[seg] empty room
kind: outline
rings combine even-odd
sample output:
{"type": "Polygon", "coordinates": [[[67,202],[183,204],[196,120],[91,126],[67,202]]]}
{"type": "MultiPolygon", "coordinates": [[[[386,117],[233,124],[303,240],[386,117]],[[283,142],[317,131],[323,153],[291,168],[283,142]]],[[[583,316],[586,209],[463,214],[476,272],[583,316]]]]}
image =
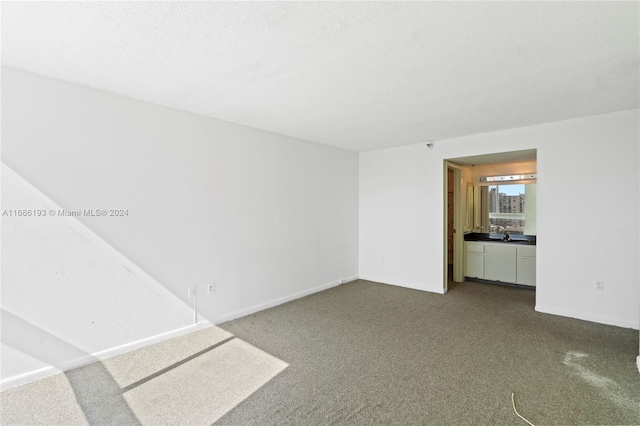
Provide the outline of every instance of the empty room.
{"type": "Polygon", "coordinates": [[[5,425],[241,425],[640,424],[640,2],[96,2],[1,2],[1,283],[0,422],[5,425]]]}

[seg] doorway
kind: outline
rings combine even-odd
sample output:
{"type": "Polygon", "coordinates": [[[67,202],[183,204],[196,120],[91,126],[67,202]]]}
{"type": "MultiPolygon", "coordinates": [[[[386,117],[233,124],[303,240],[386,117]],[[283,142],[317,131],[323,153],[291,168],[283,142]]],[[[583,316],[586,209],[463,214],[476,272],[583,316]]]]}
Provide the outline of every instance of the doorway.
{"type": "MultiPolygon", "coordinates": [[[[498,234],[507,232],[510,236],[530,236],[534,246],[537,234],[536,219],[536,189],[537,149],[524,150],[445,159],[444,164],[444,208],[443,241],[444,293],[448,291],[448,284],[465,281],[465,234],[470,233],[498,234]],[[453,256],[453,264],[451,260],[451,252],[453,256]]],[[[527,249],[516,251],[516,276],[505,282],[526,286],[535,286],[535,261],[526,257],[527,249]],[[522,273],[518,272],[518,267],[522,267],[522,273]]],[[[493,274],[483,272],[475,278],[490,280],[493,274]]],[[[535,259],[535,246],[528,256],[535,259]]]]}
{"type": "Polygon", "coordinates": [[[454,255],[454,233],[455,229],[454,222],[454,170],[449,167],[447,171],[448,175],[447,196],[447,256],[448,272],[451,276],[453,275],[454,255]]]}

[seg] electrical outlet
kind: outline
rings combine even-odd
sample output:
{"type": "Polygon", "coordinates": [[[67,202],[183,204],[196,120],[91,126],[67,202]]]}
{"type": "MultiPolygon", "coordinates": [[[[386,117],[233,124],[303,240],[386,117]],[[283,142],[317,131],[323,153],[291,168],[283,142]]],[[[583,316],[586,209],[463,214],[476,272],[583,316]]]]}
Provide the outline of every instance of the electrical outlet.
{"type": "Polygon", "coordinates": [[[215,281],[214,283],[208,284],[208,292],[209,294],[214,293],[215,293],[215,281]]]}
{"type": "Polygon", "coordinates": [[[604,290],[604,281],[600,281],[595,281],[595,288],[594,286],[595,291],[599,292],[603,292],[604,290]]]}

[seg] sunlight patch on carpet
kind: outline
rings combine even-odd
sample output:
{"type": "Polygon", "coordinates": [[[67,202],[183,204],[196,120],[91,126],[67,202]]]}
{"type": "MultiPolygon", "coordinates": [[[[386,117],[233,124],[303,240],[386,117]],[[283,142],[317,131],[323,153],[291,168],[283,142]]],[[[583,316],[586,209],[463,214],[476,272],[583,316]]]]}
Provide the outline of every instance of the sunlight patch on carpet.
{"type": "Polygon", "coordinates": [[[205,329],[146,347],[2,392],[2,424],[55,424],[76,425],[103,424],[136,425],[175,424],[210,425],[220,418],[285,369],[289,364],[212,325],[205,329]]]}
{"type": "Polygon", "coordinates": [[[285,369],[288,364],[270,355],[239,339],[233,339],[211,351],[125,393],[124,397],[132,411],[142,424],[189,424],[210,425],[221,417],[285,369]]]}

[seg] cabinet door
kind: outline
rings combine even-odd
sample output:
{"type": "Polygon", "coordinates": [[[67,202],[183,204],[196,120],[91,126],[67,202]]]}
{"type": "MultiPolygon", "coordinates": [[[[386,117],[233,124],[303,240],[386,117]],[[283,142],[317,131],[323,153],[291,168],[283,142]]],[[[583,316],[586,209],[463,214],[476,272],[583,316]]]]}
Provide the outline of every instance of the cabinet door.
{"type": "Polygon", "coordinates": [[[517,260],[517,283],[520,284],[535,286],[536,284],[536,257],[521,257],[519,256],[517,260]]]}
{"type": "Polygon", "coordinates": [[[465,276],[472,278],[484,278],[484,253],[469,252],[467,252],[465,276]]]}
{"type": "Polygon", "coordinates": [[[522,256],[518,252],[518,272],[517,270],[518,278],[518,284],[531,285],[536,285],[536,257],[530,257],[522,256]]]}
{"type": "Polygon", "coordinates": [[[505,282],[516,283],[516,247],[510,246],[506,244],[502,245],[498,244],[492,245],[487,244],[485,247],[485,279],[505,282]]]}
{"type": "Polygon", "coordinates": [[[536,285],[536,246],[519,246],[517,250],[518,259],[517,260],[517,283],[520,284],[534,286],[536,285]]]}

